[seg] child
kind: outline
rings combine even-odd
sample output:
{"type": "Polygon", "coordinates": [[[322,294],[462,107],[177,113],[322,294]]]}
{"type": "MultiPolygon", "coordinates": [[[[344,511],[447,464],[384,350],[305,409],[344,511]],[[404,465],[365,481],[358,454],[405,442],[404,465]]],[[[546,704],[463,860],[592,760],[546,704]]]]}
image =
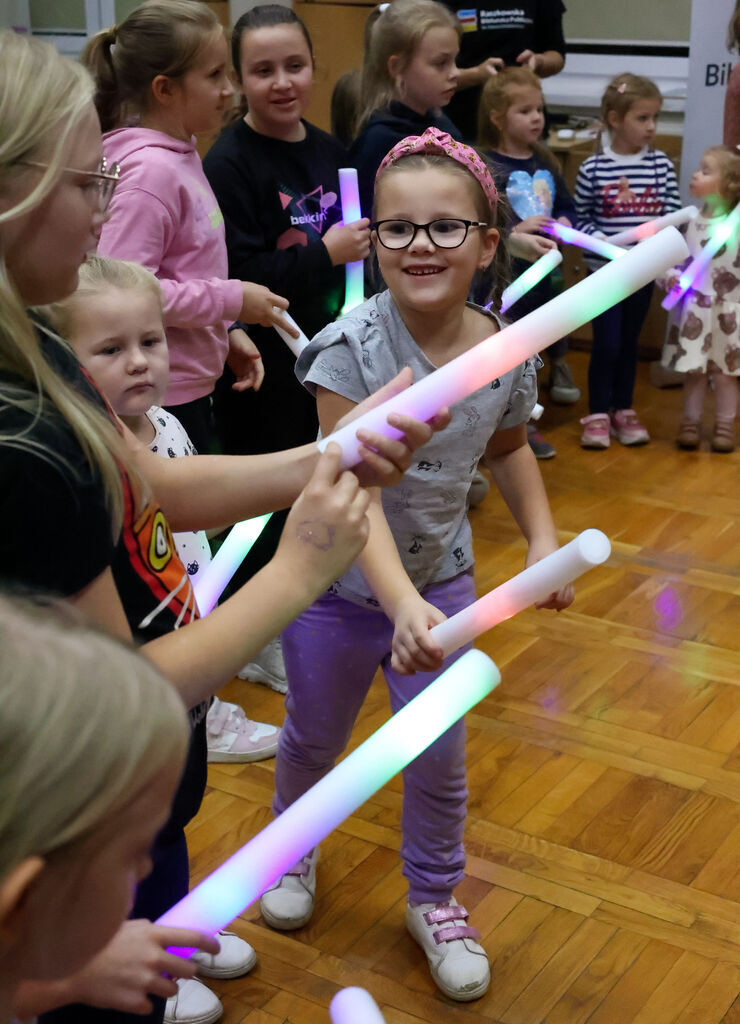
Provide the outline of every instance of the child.
{"type": "MultiPolygon", "coordinates": [[[[611,137],[611,143],[586,160],[579,170],[575,193],[579,229],[591,233],[613,234],[679,209],[681,205],[674,168],[668,156],[652,147],[662,102],[658,88],[650,79],[624,72],[614,78],[603,95],[601,106],[602,120],[611,137]]],[[[611,433],[623,445],[640,445],[649,442],[649,435],[632,407],[639,335],[649,308],[653,287],[651,283],[592,320],[593,336],[588,376],[589,388],[589,415],[583,418],[582,447],[598,449],[609,447],[611,433]]],[[[587,254],[584,259],[593,271],[603,264],[598,257],[587,254]]]]}
{"type": "Polygon", "coordinates": [[[420,134],[429,126],[434,126],[458,140],[462,138],[457,129],[439,109],[448,104],[455,91],[458,74],[456,64],[461,30],[458,21],[445,6],[432,0],[396,0],[380,12],[367,32],[361,83],[361,98],[357,137],[350,150],[350,161],[357,167],[362,211],[369,211],[372,206],[375,175],[382,160],[390,148],[406,136],[420,134]]]}
{"type": "Polygon", "coordinates": [[[213,446],[210,397],[227,361],[234,372],[234,388],[259,388],[263,373],[258,350],[238,324],[226,333],[233,321],[269,324],[282,321],[272,307],[287,308],[287,302],[263,286],[228,277],[223,218],[202,169],[192,136],[217,129],[234,93],[227,72],[227,48],[221,24],[209,6],[187,0],[153,0],[135,9],[120,25],[95,35],[82,56],[97,80],[96,103],[104,133],[104,152],[109,162],[115,161],[122,169],[109,220],[102,227],[99,252],[143,264],[159,278],[164,294],[164,313],[171,354],[171,379],[165,399],[166,406],[175,411],[198,450],[206,454],[213,446]]]}
{"type": "MultiPolygon", "coordinates": [[[[366,554],[283,634],[289,684],[286,721],[279,742],[274,810],[277,815],[324,775],[341,753],[377,668],[382,665],[396,712],[464,651],[446,658],[428,636],[429,628],[475,600],[471,531],[466,515],[467,492],[478,461],[483,457],[529,543],[528,564],[557,548],[557,538],[537,465],[527,444],[525,425],[536,396],[536,367],[531,360],[455,405],[444,445],[428,444],[401,486],[371,504],[371,532],[366,554]]],[[[495,185],[485,164],[475,151],[431,127],[420,137],[411,137],[396,145],[379,169],[374,210],[373,238],[387,290],[319,334],[299,358],[296,372],[317,395],[322,430],[326,432],[363,394],[396,373],[394,367],[410,364],[418,379],[499,329],[496,316],[466,302],[474,275],[490,266],[497,244],[495,185]]],[[[467,1001],[480,997],[489,985],[489,962],[452,893],[464,871],[465,771],[464,725],[460,721],[405,770],[402,858],[410,884],[406,926],[425,951],[436,983],[452,999],[467,1001]]],[[[316,849],[261,897],[261,912],[269,925],[285,929],[300,927],[311,916],[316,888],[316,849]]],[[[573,598],[570,588],[549,598],[547,606],[562,608],[573,598]]]]}
{"type": "MultiPolygon", "coordinates": [[[[737,378],[740,373],[740,280],[737,238],[734,238],[715,255],[703,275],[686,294],[672,312],[661,362],[670,369],[685,373],[683,415],[676,441],[680,448],[696,449],[700,443],[702,415],[707,382],[711,374],[714,389],[716,412],[711,447],[715,452],[732,452],[735,446],[735,418],[737,410],[737,378]]],[[[702,201],[701,213],[686,226],[686,237],[692,259],[697,256],[717,225],[740,200],[740,156],[735,149],[715,146],[705,150],[698,169],[691,178],[690,191],[692,196],[702,201]]],[[[668,276],[667,287],[673,287],[683,266],[668,276]]]]}

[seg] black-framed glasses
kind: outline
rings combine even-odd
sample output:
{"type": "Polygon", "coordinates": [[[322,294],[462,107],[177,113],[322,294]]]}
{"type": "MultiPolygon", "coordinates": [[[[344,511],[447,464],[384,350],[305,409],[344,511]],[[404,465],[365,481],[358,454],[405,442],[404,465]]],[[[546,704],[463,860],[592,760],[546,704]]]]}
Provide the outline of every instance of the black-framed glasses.
{"type": "MultiPolygon", "coordinates": [[[[107,211],[117,183],[120,177],[120,165],[116,163],[108,164],[106,157],[103,157],[97,171],[91,171],[68,167],[61,167],[60,171],[88,177],[89,181],[86,185],[89,189],[99,212],[103,213],[107,211]]],[[[34,161],[20,161],[22,165],[46,169],[50,165],[34,161]]]]}
{"type": "Polygon", "coordinates": [[[403,219],[384,219],[371,224],[370,228],[376,232],[378,240],[386,249],[397,250],[404,249],[411,245],[420,230],[424,230],[432,243],[439,248],[453,249],[463,245],[470,228],[488,228],[488,224],[460,218],[439,218],[430,222],[419,224],[403,219]]]}

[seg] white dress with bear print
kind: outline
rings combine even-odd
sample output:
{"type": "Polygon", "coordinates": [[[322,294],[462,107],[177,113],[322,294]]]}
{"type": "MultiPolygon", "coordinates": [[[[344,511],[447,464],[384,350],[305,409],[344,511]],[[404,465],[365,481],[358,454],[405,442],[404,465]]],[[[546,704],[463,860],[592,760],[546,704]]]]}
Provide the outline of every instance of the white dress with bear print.
{"type": "MultiPolygon", "coordinates": [[[[670,314],[662,358],[663,365],[680,372],[719,372],[740,377],[740,245],[722,247],[709,264],[705,272],[670,314]]],[[[708,240],[711,232],[723,218],[709,218],[699,215],[687,225],[686,240],[692,256],[678,269],[682,270],[701,250],[708,240]]]]}

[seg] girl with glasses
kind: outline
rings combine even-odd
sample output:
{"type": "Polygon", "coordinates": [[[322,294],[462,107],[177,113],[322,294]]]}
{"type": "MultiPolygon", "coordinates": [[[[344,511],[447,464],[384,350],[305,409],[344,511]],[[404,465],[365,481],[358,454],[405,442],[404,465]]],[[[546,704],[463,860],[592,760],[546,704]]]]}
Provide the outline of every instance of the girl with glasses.
{"type": "MultiPolygon", "coordinates": [[[[559,545],[537,463],[527,444],[526,423],[536,398],[536,367],[531,359],[456,405],[444,441],[427,443],[400,485],[372,498],[368,544],[351,569],[283,633],[288,682],[287,715],[278,746],[274,811],[279,814],[325,774],[341,754],[377,669],[383,668],[395,713],[465,651],[447,657],[429,637],[430,628],[474,601],[472,537],[466,513],[467,493],[479,460],[483,457],[528,543],[527,565],[552,552],[559,545]]],[[[387,289],[318,334],[298,359],[296,372],[316,397],[322,430],[329,433],[340,417],[401,367],[409,364],[418,380],[500,329],[496,315],[466,302],[474,277],[491,266],[499,242],[496,189],[487,167],[475,151],[431,127],[420,137],[406,138],[390,151],[377,173],[372,236],[387,289]]],[[[462,1001],[477,999],[487,990],[490,976],[487,958],[453,893],[464,874],[463,834],[466,804],[464,723],[457,723],[404,771],[402,869],[409,883],[406,926],[425,951],[435,982],[448,997],[462,1001]]],[[[299,928],[309,920],[315,901],[317,851],[311,852],[261,897],[261,912],[270,926],[283,929],[299,928]]],[[[571,603],[571,587],[550,596],[543,606],[560,609],[571,603]]]]}

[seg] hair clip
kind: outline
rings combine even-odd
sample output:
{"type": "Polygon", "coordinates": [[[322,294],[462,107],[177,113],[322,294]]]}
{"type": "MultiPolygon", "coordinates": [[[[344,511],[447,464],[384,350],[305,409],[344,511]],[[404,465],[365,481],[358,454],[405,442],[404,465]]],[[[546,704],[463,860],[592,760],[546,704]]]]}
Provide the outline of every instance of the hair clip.
{"type": "Polygon", "coordinates": [[[626,91],[626,87],[627,87],[625,82],[623,82],[617,87],[616,91],[621,94],[622,94],[626,91]]]}
{"type": "Polygon", "coordinates": [[[389,1],[378,5],[378,9],[380,13],[384,13],[388,8],[390,5],[389,1]]]}

